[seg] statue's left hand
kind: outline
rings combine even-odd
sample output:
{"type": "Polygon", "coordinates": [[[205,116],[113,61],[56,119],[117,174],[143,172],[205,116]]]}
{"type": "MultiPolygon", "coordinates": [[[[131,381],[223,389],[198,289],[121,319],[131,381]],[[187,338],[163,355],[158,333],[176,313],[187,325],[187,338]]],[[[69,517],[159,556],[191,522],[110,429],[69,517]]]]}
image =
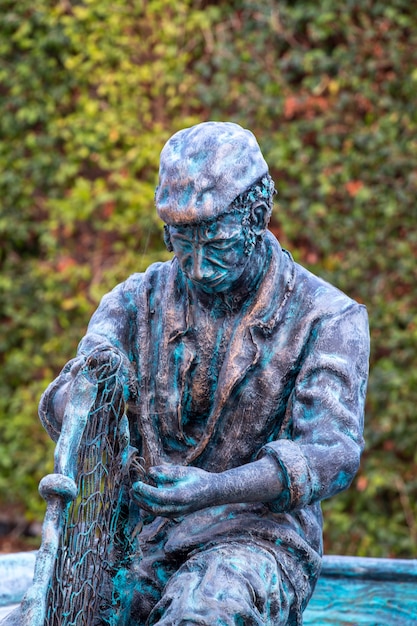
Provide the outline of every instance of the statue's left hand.
{"type": "Polygon", "coordinates": [[[131,495],[141,507],[155,515],[166,517],[177,517],[211,506],[241,502],[265,502],[273,500],[282,492],[282,485],[275,462],[270,458],[266,456],[258,460],[220,473],[208,472],[197,467],[165,464],[153,467],[148,471],[147,482],[138,481],[133,484],[131,495]]]}
{"type": "Polygon", "coordinates": [[[219,480],[219,474],[211,473],[196,467],[172,465],[165,464],[153,467],[147,472],[147,482],[138,481],[133,484],[131,494],[138,504],[146,510],[156,515],[167,517],[177,517],[216,504],[216,484],[219,480]]]}

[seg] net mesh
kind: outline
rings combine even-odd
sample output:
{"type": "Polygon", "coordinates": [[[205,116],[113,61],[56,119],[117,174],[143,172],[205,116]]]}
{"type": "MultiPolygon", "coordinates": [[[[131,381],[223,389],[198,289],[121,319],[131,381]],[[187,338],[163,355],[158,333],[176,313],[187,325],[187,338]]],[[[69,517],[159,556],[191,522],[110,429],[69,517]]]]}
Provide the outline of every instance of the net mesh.
{"type": "Polygon", "coordinates": [[[94,626],[120,623],[117,618],[122,610],[122,601],[114,591],[114,580],[124,570],[129,570],[132,559],[137,557],[137,551],[129,524],[128,493],[129,485],[127,479],[129,460],[129,431],[123,395],[123,383],[119,368],[109,374],[109,367],[101,367],[95,373],[98,386],[97,399],[89,414],[78,455],[78,496],[67,511],[53,574],[48,592],[45,626],[94,626]]]}

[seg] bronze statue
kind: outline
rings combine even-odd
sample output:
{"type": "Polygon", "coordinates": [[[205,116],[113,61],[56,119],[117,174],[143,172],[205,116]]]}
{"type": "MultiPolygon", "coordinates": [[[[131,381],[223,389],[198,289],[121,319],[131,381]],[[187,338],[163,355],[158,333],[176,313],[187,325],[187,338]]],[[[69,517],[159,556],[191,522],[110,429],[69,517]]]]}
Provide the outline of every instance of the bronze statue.
{"type": "Polygon", "coordinates": [[[368,369],[369,343],[366,309],[296,263],[267,229],[271,213],[274,185],[253,133],[233,123],[208,122],[177,132],[162,149],[156,208],[165,225],[165,241],[175,258],[169,262],[152,264],[145,273],[133,275],[105,296],[92,318],[75,357],[43,395],[39,416],[51,436],[57,441],[71,388],[91,354],[99,350],[101,363],[107,363],[117,354],[123,366],[131,443],[139,452],[146,474],[133,478],[130,500],[141,510],[142,529],[138,538],[142,557],[137,561],[128,618],[122,623],[140,625],[267,625],[302,624],[302,616],[320,571],[322,548],[322,520],[319,502],[348,487],[358,468],[363,442],[363,418],[368,369]]]}

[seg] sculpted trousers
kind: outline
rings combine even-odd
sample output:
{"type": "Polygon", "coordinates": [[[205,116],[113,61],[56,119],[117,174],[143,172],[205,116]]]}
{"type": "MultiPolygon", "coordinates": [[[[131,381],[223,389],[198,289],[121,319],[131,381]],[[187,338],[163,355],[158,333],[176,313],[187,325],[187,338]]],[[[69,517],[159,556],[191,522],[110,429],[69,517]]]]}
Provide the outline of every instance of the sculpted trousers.
{"type": "Polygon", "coordinates": [[[194,553],[173,574],[168,560],[165,564],[162,555],[144,556],[140,568],[140,583],[138,590],[137,603],[129,623],[139,626],[184,626],[188,624],[203,626],[282,626],[298,622],[291,620],[290,611],[294,595],[293,587],[278,564],[274,555],[261,545],[247,541],[235,541],[222,543],[194,553]]]}

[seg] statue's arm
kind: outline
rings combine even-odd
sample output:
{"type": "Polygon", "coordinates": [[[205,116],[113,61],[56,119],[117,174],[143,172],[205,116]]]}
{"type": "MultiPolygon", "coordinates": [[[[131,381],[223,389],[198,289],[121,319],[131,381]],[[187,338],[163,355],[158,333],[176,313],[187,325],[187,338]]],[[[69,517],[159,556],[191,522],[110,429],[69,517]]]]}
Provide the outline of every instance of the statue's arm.
{"type": "Polygon", "coordinates": [[[218,473],[209,472],[196,467],[164,464],[150,469],[147,474],[147,482],[140,481],[133,484],[132,489],[132,496],[140,506],[156,515],[168,517],[177,517],[211,506],[217,506],[225,504],[247,502],[269,502],[274,500],[281,491],[283,486],[275,461],[267,456],[256,461],[228,470],[218,473]]]}
{"type": "Polygon", "coordinates": [[[363,436],[364,409],[369,363],[369,328],[365,307],[354,304],[342,313],[322,319],[316,326],[308,344],[304,360],[289,400],[287,411],[288,429],[283,438],[267,444],[260,452],[274,459],[284,479],[284,488],[271,507],[278,512],[301,508],[311,503],[325,499],[347,488],[358,470],[362,450],[364,445],[363,436]]]}
{"type": "Polygon", "coordinates": [[[79,345],[76,357],[67,363],[59,375],[47,388],[41,398],[39,406],[39,416],[42,423],[53,440],[57,441],[60,431],[70,388],[79,370],[91,355],[98,352],[103,362],[110,359],[112,353],[116,352],[122,357],[127,369],[131,361],[132,339],[131,335],[134,331],[134,296],[140,275],[135,275],[125,282],[119,285],[103,297],[98,308],[91,318],[86,334],[79,345]]]}

